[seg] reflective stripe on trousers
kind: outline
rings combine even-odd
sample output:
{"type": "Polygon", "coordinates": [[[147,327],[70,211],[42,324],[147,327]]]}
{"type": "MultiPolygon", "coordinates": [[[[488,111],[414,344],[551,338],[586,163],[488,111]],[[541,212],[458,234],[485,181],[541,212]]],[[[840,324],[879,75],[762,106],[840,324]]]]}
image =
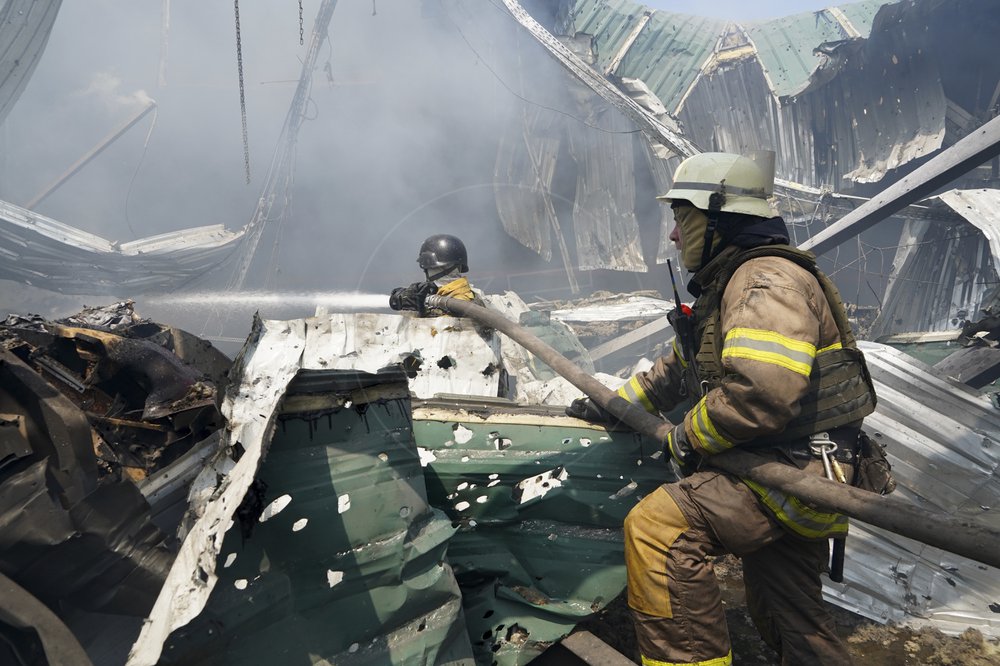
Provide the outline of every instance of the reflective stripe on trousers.
{"type": "Polygon", "coordinates": [[[625,549],[628,572],[628,597],[644,665],[705,664],[724,666],[732,662],[731,647],[721,595],[710,557],[730,552],[743,558],[748,610],[764,640],[781,655],[783,665],[816,664],[842,666],[852,661],[834,630],[833,622],[822,601],[820,573],[826,563],[826,540],[810,541],[795,537],[774,520],[749,488],[735,477],[708,471],[698,472],[677,483],[662,486],[638,503],[625,520],[625,549]]]}

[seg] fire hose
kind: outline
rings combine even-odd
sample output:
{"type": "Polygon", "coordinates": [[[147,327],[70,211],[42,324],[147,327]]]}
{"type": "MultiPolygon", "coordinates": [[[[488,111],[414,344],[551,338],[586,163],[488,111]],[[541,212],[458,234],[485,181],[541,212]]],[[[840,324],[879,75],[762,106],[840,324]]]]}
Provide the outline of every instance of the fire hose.
{"type": "MultiPolygon", "coordinates": [[[[916,506],[899,497],[884,496],[806,473],[793,466],[767,460],[747,451],[732,450],[707,457],[706,465],[788,494],[826,510],[840,513],[885,530],[994,567],[1000,567],[1000,530],[978,521],[916,506]]],[[[634,430],[663,443],[673,424],[634,405],[606,387],[526,329],[500,314],[470,302],[432,294],[426,298],[426,305],[459,316],[466,317],[503,333],[522,346],[612,415],[634,430]]]]}

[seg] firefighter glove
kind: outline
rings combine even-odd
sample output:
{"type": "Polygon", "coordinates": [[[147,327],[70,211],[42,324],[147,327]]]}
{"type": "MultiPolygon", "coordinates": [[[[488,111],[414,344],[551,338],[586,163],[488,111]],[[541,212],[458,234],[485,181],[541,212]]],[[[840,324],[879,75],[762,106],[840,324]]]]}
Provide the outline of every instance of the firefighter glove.
{"type": "Polygon", "coordinates": [[[673,427],[668,434],[665,453],[669,454],[669,461],[678,477],[682,478],[690,475],[698,469],[702,460],[702,456],[696,452],[688,440],[683,423],[673,427]]]}
{"type": "Polygon", "coordinates": [[[586,397],[576,398],[564,411],[569,416],[592,422],[609,424],[618,421],[611,414],[588,398],[586,397]]]}
{"type": "Polygon", "coordinates": [[[426,297],[437,292],[437,287],[435,283],[431,282],[418,282],[405,287],[399,287],[392,290],[389,299],[389,305],[392,310],[406,310],[415,311],[422,315],[426,313],[426,307],[425,303],[426,297]]]}

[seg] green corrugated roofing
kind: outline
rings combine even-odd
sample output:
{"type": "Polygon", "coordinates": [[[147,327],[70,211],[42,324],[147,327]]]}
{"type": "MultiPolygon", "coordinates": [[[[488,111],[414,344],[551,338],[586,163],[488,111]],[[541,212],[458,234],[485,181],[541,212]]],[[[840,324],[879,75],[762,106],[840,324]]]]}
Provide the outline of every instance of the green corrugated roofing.
{"type": "MultiPolygon", "coordinates": [[[[631,47],[617,70],[617,76],[641,79],[653,90],[668,109],[673,110],[697,76],[702,65],[711,54],[726,22],[720,20],[660,11],[656,11],[631,47]]],[[[616,55],[648,8],[628,0],[584,0],[577,3],[574,11],[576,31],[594,35],[599,68],[604,69],[616,55]]]]}
{"type": "Polygon", "coordinates": [[[865,1],[839,6],[839,8],[847,17],[856,29],[860,32],[862,36],[867,37],[870,33],[875,15],[880,7],[887,4],[894,4],[883,0],[863,0],[865,1]]]}
{"type": "MultiPolygon", "coordinates": [[[[814,53],[814,49],[821,44],[849,39],[849,33],[829,11],[823,10],[792,15],[748,27],[747,32],[756,45],[759,59],[771,83],[773,91],[778,97],[792,95],[801,91],[808,83],[811,75],[820,63],[820,56],[814,53]]],[[[867,0],[841,9],[862,36],[867,37],[871,24],[871,18],[884,1],[880,0],[867,0]],[[856,15],[860,23],[853,23],[856,15]]]]}
{"type": "MultiPolygon", "coordinates": [[[[656,10],[616,70],[619,76],[640,78],[657,94],[668,110],[674,110],[712,52],[727,22],[718,20],[656,10]]],[[[820,10],[745,26],[758,51],[758,57],[768,75],[775,94],[779,96],[792,95],[804,88],[821,60],[812,51],[822,43],[849,39],[848,33],[829,11],[820,10]]],[[[604,69],[617,54],[649,7],[627,0],[579,0],[574,7],[575,26],[578,33],[594,35],[599,68],[604,69]]],[[[882,0],[863,0],[838,7],[863,38],[869,35],[875,14],[881,6],[893,3],[882,0]]]]}

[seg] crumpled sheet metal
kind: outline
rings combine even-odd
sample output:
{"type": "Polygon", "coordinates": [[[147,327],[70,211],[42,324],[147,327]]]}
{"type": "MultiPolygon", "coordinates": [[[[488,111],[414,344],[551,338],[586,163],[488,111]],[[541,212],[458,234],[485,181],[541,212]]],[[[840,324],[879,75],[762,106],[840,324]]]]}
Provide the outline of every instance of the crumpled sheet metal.
{"type": "Polygon", "coordinates": [[[595,303],[567,309],[553,310],[550,316],[561,321],[570,322],[626,321],[640,319],[651,319],[665,315],[674,308],[674,304],[665,300],[642,296],[627,296],[600,303],[595,303]]]}
{"type": "Polygon", "coordinates": [[[997,279],[997,230],[990,221],[990,211],[986,205],[993,194],[978,197],[975,204],[963,204],[964,197],[949,197],[983,233],[977,233],[959,219],[948,225],[928,220],[907,220],[900,236],[899,246],[892,260],[893,268],[879,314],[871,329],[871,335],[875,338],[901,331],[952,331],[961,320],[975,319],[997,279]]]}
{"type": "MultiPolygon", "coordinates": [[[[521,405],[565,405],[582,396],[581,391],[525,350],[521,345],[498,332],[501,341],[500,350],[503,366],[508,375],[506,397],[521,405]]],[[[625,380],[615,376],[602,373],[596,373],[588,352],[568,325],[554,318],[547,321],[540,317],[541,321],[533,323],[521,322],[527,330],[568,358],[572,358],[577,365],[610,388],[617,389],[625,380]]],[[[545,313],[531,311],[516,293],[508,291],[501,295],[488,295],[484,297],[489,307],[512,320],[519,320],[522,315],[538,316],[545,313]]]]}
{"type": "Polygon", "coordinates": [[[471,320],[449,317],[423,318],[407,315],[358,313],[354,314],[332,314],[306,320],[310,344],[304,351],[303,367],[319,369],[353,369],[375,374],[380,369],[402,362],[413,375],[410,379],[410,389],[417,397],[426,398],[438,393],[489,396],[497,396],[499,387],[499,373],[494,370],[500,365],[499,339],[495,333],[484,336],[471,320]]]}
{"type": "Polygon", "coordinates": [[[0,45],[4,46],[0,54],[0,126],[20,96],[41,58],[63,0],[5,0],[0,6],[0,45]]]}
{"type": "Polygon", "coordinates": [[[565,416],[559,408],[485,407],[472,401],[429,401],[414,409],[414,433],[425,469],[429,501],[442,508],[462,527],[449,544],[448,556],[463,591],[466,620],[478,664],[512,666],[528,663],[550,642],[561,639],[578,622],[603,608],[624,589],[625,581],[621,526],[625,516],[640,498],[674,477],[662,459],[661,446],[630,431],[612,431],[565,416]]]}
{"type": "Polygon", "coordinates": [[[244,453],[234,465],[228,458],[221,458],[202,472],[192,485],[192,520],[162,589],[129,655],[128,666],[153,666],[159,660],[163,644],[172,631],[186,624],[200,613],[217,581],[215,562],[226,532],[232,524],[232,516],[252,483],[274,424],[277,408],[288,384],[298,371],[305,339],[305,324],[303,320],[285,322],[255,320],[248,342],[236,360],[231,375],[233,380],[222,409],[229,424],[223,443],[223,451],[240,446],[244,453]]]}
{"type": "Polygon", "coordinates": [[[446,334],[461,332],[464,346],[478,343],[480,352],[490,349],[468,323],[448,317],[425,319],[360,314],[358,327],[349,322],[353,316],[332,315],[304,320],[278,321],[255,321],[248,341],[231,370],[232,382],[222,409],[230,425],[222,444],[222,450],[242,449],[238,462],[224,456],[217,459],[192,483],[190,522],[178,555],[156,604],[130,654],[128,666],[155,665],[169,634],[186,625],[201,613],[218,581],[216,562],[234,515],[255,478],[274,429],[280,405],[288,387],[300,369],[323,370],[377,370],[402,360],[392,346],[399,342],[409,324],[445,352],[457,343],[446,334]],[[434,324],[441,326],[441,341],[435,341],[434,324]]]}
{"type": "Polygon", "coordinates": [[[264,486],[258,514],[239,515],[239,528],[228,532],[218,559],[219,581],[203,614],[169,638],[163,663],[276,664],[286,663],[395,665],[472,664],[471,648],[462,618],[461,595],[444,552],[455,530],[450,520],[428,504],[418,453],[413,442],[405,376],[397,370],[370,376],[351,370],[318,372],[304,372],[289,386],[274,435],[256,478],[264,486]],[[225,626],[221,635],[212,629],[225,626]]]}
{"type": "Polygon", "coordinates": [[[972,190],[965,190],[955,189],[939,194],[940,199],[957,213],[983,233],[989,243],[993,262],[994,272],[1000,265],[1000,189],[984,188],[972,190]]]}
{"type": "Polygon", "coordinates": [[[552,229],[559,225],[550,191],[561,146],[563,142],[561,118],[554,111],[526,104],[516,113],[512,114],[499,144],[495,163],[493,185],[497,211],[504,229],[509,235],[547,261],[552,259],[552,229]]]}
{"type": "Polygon", "coordinates": [[[235,249],[246,230],[228,231],[222,224],[181,230],[124,243],[113,242],[5,201],[0,202],[0,277],[67,294],[93,294],[127,292],[131,294],[152,291],[168,291],[184,284],[214,268],[235,249]]]}
{"type": "Polygon", "coordinates": [[[39,599],[53,607],[65,602],[88,611],[142,616],[152,606],[156,593],[169,567],[171,556],[165,544],[165,536],[149,521],[149,507],[134,485],[126,481],[100,486],[67,507],[53,488],[47,460],[43,459],[4,479],[0,489],[0,568],[39,599]]]}
{"type": "MultiPolygon", "coordinates": [[[[896,494],[918,505],[1000,527],[1000,416],[987,398],[899,351],[880,344],[861,342],[879,397],[877,412],[865,419],[865,430],[885,445],[898,485],[896,494]]],[[[1000,638],[1000,572],[993,568],[853,520],[848,540],[844,583],[825,582],[824,595],[831,602],[877,621],[891,621],[916,627],[931,626],[949,633],[960,633],[972,626],[988,637],[1000,638]]]]}

